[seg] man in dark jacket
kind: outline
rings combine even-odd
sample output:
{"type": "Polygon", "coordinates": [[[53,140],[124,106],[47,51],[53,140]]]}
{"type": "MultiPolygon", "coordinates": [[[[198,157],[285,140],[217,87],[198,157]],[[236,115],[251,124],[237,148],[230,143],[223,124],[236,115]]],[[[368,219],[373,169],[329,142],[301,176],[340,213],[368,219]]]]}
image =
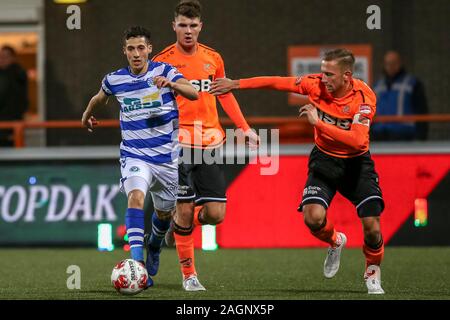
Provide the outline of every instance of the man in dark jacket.
{"type": "MultiPolygon", "coordinates": [[[[17,63],[17,55],[14,49],[9,46],[3,46],[0,50],[0,121],[18,121],[23,120],[24,115],[28,107],[28,84],[26,71],[17,63]]],[[[11,130],[0,130],[0,146],[12,146],[13,144],[11,130]]]]}
{"type": "MultiPolygon", "coordinates": [[[[400,54],[396,51],[388,51],[384,57],[384,71],[383,77],[376,82],[373,88],[377,96],[377,115],[416,115],[429,113],[423,84],[414,76],[406,72],[400,54]]],[[[389,122],[387,123],[374,123],[372,126],[372,136],[374,140],[426,140],[428,125],[424,122],[401,122],[395,123],[389,122]]]]}

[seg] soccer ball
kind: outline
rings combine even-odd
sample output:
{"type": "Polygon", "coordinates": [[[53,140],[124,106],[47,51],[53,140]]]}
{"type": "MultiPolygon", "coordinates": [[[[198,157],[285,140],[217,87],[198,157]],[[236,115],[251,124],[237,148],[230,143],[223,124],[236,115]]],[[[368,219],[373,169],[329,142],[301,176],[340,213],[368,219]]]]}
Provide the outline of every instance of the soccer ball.
{"type": "Polygon", "coordinates": [[[131,259],[126,259],[121,261],[113,268],[111,276],[111,282],[115,289],[120,293],[126,295],[134,295],[140,292],[146,288],[147,284],[148,274],[144,265],[135,260],[131,259]]]}

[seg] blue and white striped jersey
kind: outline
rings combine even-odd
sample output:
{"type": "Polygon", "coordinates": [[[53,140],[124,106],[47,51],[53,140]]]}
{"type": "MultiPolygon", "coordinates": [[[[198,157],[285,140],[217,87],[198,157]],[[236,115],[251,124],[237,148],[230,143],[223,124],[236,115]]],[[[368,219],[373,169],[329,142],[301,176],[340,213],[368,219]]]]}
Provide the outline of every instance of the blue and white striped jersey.
{"type": "Polygon", "coordinates": [[[178,109],[174,93],[171,88],[164,88],[158,89],[153,83],[153,78],[157,76],[163,76],[173,83],[184,76],[169,64],[149,61],[148,72],[137,76],[132,74],[129,68],[124,68],[106,75],[102,82],[102,88],[106,95],[114,95],[120,104],[120,121],[122,140],[120,147],[120,158],[128,157],[135,158],[151,163],[167,163],[178,159],[178,109]]]}

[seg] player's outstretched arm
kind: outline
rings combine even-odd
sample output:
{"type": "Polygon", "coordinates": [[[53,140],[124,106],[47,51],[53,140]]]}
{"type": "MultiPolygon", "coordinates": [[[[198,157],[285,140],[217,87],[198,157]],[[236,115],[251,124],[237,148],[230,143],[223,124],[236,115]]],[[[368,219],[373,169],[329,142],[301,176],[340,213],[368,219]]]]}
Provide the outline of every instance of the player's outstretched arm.
{"type": "Polygon", "coordinates": [[[95,125],[99,124],[93,115],[93,111],[97,106],[106,104],[108,100],[108,97],[103,90],[104,89],[100,89],[100,90],[97,94],[93,96],[89,102],[87,107],[82,116],[82,125],[88,128],[88,131],[91,132],[93,131],[95,125]]]}
{"type": "Polygon", "coordinates": [[[231,90],[242,89],[271,89],[281,91],[285,91],[299,93],[299,86],[296,82],[296,78],[294,77],[265,76],[263,77],[258,77],[235,80],[224,78],[216,79],[211,85],[211,90],[208,92],[216,96],[218,96],[230,92],[231,90]]]}
{"type": "Polygon", "coordinates": [[[174,82],[170,81],[166,78],[162,76],[158,76],[154,78],[154,84],[159,88],[168,87],[175,91],[178,94],[190,100],[197,100],[198,98],[198,93],[196,89],[184,78],[179,79],[174,82]]]}
{"type": "Polygon", "coordinates": [[[217,78],[212,82],[211,87],[209,93],[215,96],[219,96],[227,93],[233,90],[240,89],[239,80],[234,80],[227,78],[217,78]]]}

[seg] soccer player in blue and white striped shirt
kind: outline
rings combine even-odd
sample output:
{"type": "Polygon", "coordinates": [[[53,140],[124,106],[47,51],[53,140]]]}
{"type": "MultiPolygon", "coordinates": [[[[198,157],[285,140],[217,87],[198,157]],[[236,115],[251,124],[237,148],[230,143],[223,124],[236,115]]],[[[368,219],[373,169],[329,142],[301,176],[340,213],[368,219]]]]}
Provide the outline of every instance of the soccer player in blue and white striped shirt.
{"type": "MultiPolygon", "coordinates": [[[[179,94],[190,100],[198,99],[198,92],[174,67],[168,64],[148,61],[148,57],[152,50],[149,31],[141,27],[132,27],[125,32],[123,51],[128,60],[129,66],[109,74],[104,77],[100,91],[91,99],[82,117],[82,124],[92,131],[97,122],[92,112],[98,106],[106,104],[109,96],[114,95],[120,104],[120,121],[122,140],[120,147],[121,177],[121,189],[128,197],[128,208],[126,214],[126,224],[132,259],[144,263],[144,201],[148,190],[151,194],[155,210],[152,217],[152,232],[147,242],[147,259],[146,266],[149,276],[154,276],[158,269],[162,241],[169,226],[172,213],[175,209],[178,184],[178,110],[175,95],[179,94]]],[[[153,281],[149,278],[147,286],[153,285],[153,281]]]]}

